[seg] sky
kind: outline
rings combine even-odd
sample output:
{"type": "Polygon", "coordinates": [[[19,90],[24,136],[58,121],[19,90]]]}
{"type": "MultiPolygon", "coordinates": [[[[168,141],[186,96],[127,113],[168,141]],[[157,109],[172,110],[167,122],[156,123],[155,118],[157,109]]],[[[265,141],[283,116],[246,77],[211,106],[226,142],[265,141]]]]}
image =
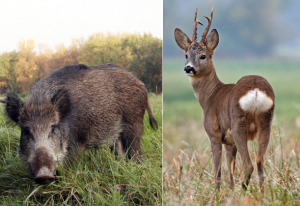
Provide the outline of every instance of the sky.
{"type": "Polygon", "coordinates": [[[70,45],[72,39],[82,38],[87,39],[91,34],[98,33],[150,33],[154,36],[162,39],[163,35],[163,0],[110,0],[106,1],[96,0],[28,0],[1,0],[0,5],[0,23],[1,27],[0,34],[0,53],[16,50],[19,42],[25,40],[34,39],[36,47],[46,45],[53,49],[58,45],[64,44],[66,46],[70,45]]]}

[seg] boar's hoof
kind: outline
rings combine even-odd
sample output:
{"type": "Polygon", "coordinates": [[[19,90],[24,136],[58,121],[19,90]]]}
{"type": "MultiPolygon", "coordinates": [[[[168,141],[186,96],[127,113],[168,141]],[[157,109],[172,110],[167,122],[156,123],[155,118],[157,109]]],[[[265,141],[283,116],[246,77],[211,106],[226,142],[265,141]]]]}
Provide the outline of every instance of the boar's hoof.
{"type": "Polygon", "coordinates": [[[41,176],[37,177],[34,179],[36,183],[41,184],[48,184],[54,181],[55,179],[56,178],[52,175],[53,176],[49,175],[43,175],[45,176],[41,176]]]}

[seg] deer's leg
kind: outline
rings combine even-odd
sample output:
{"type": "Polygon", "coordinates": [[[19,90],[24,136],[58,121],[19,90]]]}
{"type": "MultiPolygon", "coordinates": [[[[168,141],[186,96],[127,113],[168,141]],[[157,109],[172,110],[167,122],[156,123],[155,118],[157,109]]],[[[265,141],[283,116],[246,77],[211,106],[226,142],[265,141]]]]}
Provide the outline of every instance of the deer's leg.
{"type": "Polygon", "coordinates": [[[220,189],[221,173],[221,167],[222,149],[222,145],[221,141],[214,141],[213,137],[212,139],[211,137],[211,145],[213,156],[214,164],[215,182],[215,186],[218,191],[220,189]]]}
{"type": "Polygon", "coordinates": [[[233,177],[235,169],[235,164],[237,149],[235,145],[225,145],[226,155],[227,162],[228,168],[228,178],[230,190],[234,188],[234,179],[233,177]]]}
{"type": "Polygon", "coordinates": [[[258,146],[258,153],[256,158],[257,168],[259,179],[259,184],[261,189],[263,189],[264,177],[264,172],[263,168],[264,162],[264,156],[265,152],[266,152],[270,137],[271,127],[270,114],[268,113],[261,116],[259,124],[259,129],[258,146]],[[265,121],[268,120],[270,121],[265,121]]]}
{"type": "Polygon", "coordinates": [[[264,155],[266,151],[269,141],[270,135],[270,131],[268,131],[264,130],[263,132],[262,130],[258,140],[259,144],[258,153],[256,159],[257,169],[259,178],[259,182],[260,188],[262,188],[264,181],[264,172],[263,168],[264,162],[264,155]]]}
{"type": "Polygon", "coordinates": [[[247,124],[245,120],[241,119],[242,120],[237,120],[233,126],[232,124],[232,130],[233,138],[237,148],[237,150],[241,156],[243,162],[243,166],[244,176],[242,185],[245,191],[247,189],[250,179],[254,169],[249,155],[247,144],[247,137],[246,124],[247,124]]]}

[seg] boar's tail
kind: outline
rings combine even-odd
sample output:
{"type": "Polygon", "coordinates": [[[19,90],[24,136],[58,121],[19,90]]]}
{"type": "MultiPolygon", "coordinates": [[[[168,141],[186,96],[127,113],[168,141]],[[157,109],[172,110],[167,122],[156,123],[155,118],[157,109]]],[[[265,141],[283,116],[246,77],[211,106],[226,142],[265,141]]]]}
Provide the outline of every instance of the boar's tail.
{"type": "Polygon", "coordinates": [[[147,108],[146,108],[148,113],[149,119],[150,124],[153,129],[156,130],[158,129],[158,124],[152,113],[152,111],[150,107],[149,102],[147,102],[147,108]]]}

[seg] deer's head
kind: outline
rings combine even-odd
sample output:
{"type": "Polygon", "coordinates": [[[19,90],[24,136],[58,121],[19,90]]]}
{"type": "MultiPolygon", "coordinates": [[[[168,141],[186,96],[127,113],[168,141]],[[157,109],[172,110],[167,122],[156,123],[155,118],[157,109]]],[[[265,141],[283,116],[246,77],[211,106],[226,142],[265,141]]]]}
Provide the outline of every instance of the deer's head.
{"type": "Polygon", "coordinates": [[[210,32],[208,36],[207,35],[209,31],[211,25],[213,14],[213,8],[211,11],[211,17],[203,16],[208,20],[208,24],[201,38],[200,42],[197,42],[197,23],[203,25],[197,18],[197,8],[195,14],[193,35],[192,40],[183,32],[180,29],[176,28],[174,32],[176,42],[180,48],[184,50],[186,59],[185,66],[184,70],[187,75],[191,76],[195,76],[201,77],[211,72],[213,67],[212,58],[214,51],[217,46],[219,41],[219,37],[218,33],[216,29],[214,29],[210,32]]]}

